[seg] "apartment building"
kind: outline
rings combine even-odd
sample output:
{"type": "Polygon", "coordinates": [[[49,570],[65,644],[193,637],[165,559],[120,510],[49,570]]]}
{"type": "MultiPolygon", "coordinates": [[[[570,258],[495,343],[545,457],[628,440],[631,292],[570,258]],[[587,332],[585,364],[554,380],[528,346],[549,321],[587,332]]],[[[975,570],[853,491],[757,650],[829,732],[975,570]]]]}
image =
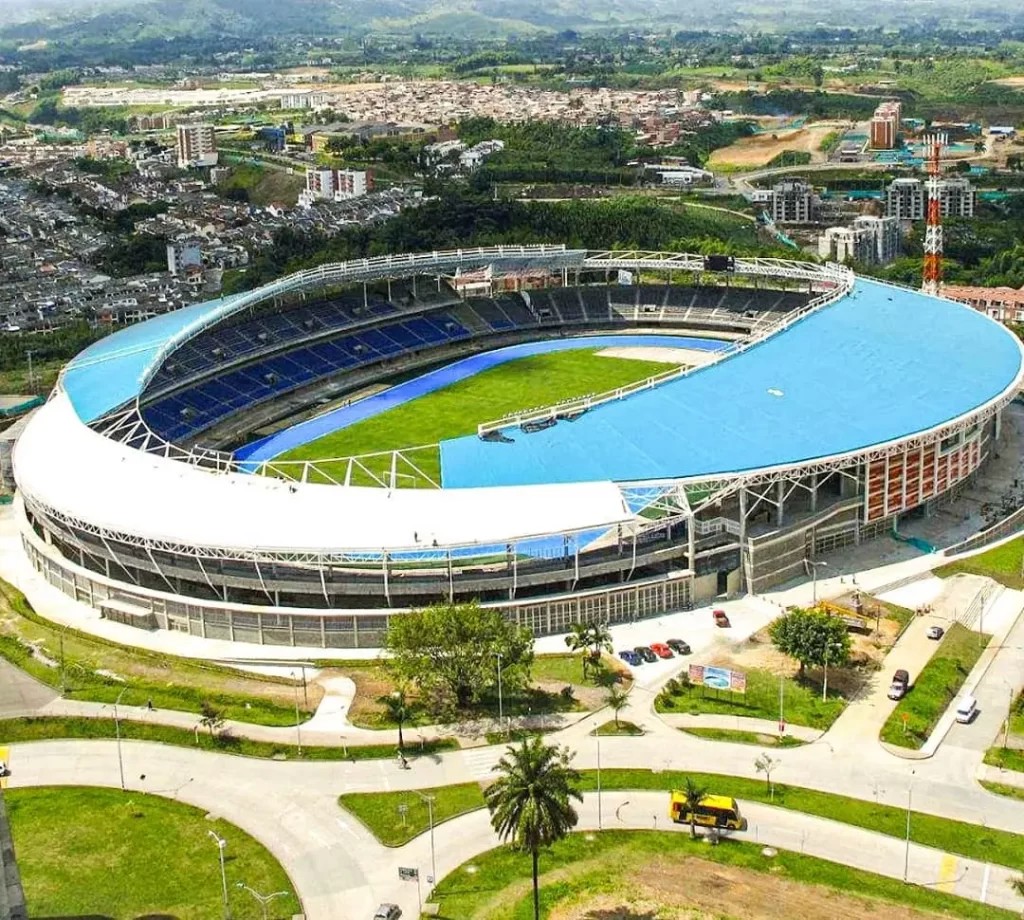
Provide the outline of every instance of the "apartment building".
{"type": "Polygon", "coordinates": [[[899,101],[891,100],[882,103],[877,107],[870,121],[870,148],[890,150],[897,147],[902,114],[902,107],[899,101]]]}
{"type": "Polygon", "coordinates": [[[774,185],[769,196],[765,196],[765,203],[774,222],[779,223],[810,223],[817,219],[820,202],[811,185],[802,178],[788,179],[774,185]]]}
{"type": "Polygon", "coordinates": [[[1009,287],[985,287],[946,285],[940,290],[943,297],[966,304],[998,321],[1007,324],[1024,323],[1024,288],[1020,289],[1009,287]]]}
{"type": "MultiPolygon", "coordinates": [[[[920,221],[926,218],[928,193],[926,181],[915,178],[899,178],[894,180],[886,190],[886,215],[902,220],[920,221]]],[[[949,177],[939,181],[940,211],[944,218],[954,217],[969,218],[974,216],[977,205],[977,191],[965,177],[949,177]]]]}
{"type": "Polygon", "coordinates": [[[182,124],[177,126],[176,154],[178,168],[203,167],[217,166],[218,158],[215,130],[211,124],[182,124]]]}
{"type": "Polygon", "coordinates": [[[833,261],[883,265],[891,262],[898,256],[902,237],[900,221],[894,217],[861,216],[855,219],[850,227],[830,227],[819,237],[818,244],[819,254],[822,258],[833,261]]]}
{"type": "Polygon", "coordinates": [[[306,188],[300,193],[299,204],[307,208],[315,201],[340,201],[363,196],[374,190],[374,176],[371,170],[356,170],[309,167],[306,172],[306,188]]]}

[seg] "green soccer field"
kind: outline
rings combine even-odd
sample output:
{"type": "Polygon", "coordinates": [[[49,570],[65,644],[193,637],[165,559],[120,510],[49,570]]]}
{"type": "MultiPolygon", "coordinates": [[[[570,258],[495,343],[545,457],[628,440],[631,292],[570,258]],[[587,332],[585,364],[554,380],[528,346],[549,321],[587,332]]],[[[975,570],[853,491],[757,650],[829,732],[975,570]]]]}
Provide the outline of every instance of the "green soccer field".
{"type": "MultiPolygon", "coordinates": [[[[490,369],[283,454],[275,460],[286,461],[343,458],[423,446],[422,450],[408,452],[409,460],[436,482],[440,482],[440,440],[476,433],[478,424],[510,413],[619,387],[665,371],[674,365],[657,362],[600,356],[596,348],[528,356],[490,369]]],[[[312,482],[344,478],[347,463],[321,463],[308,477],[312,482]]],[[[390,454],[359,461],[378,475],[386,477],[392,464],[390,454]]],[[[425,486],[430,484],[410,467],[399,464],[399,479],[402,486],[425,486]]],[[[372,485],[372,478],[355,469],[352,484],[372,485]]]]}

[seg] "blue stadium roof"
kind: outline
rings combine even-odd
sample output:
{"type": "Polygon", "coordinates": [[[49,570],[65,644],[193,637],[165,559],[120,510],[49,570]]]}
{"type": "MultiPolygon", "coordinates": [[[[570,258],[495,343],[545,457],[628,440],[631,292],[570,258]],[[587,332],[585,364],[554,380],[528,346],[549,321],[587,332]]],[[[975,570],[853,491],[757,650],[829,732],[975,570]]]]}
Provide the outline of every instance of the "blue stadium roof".
{"type": "Polygon", "coordinates": [[[917,433],[957,418],[995,399],[1014,383],[1021,369],[1021,347],[1012,333],[976,311],[956,303],[857,278],[854,292],[752,349],[673,382],[591,410],[577,420],[529,434],[511,429],[514,443],[484,441],[472,436],[442,442],[442,485],[451,488],[611,480],[618,482],[712,476],[792,464],[854,451],[917,433]]]}
{"type": "Polygon", "coordinates": [[[136,397],[140,392],[162,346],[181,335],[194,324],[206,324],[231,306],[234,300],[230,297],[189,306],[128,327],[96,342],[73,359],[63,372],[62,383],[79,418],[87,424],[136,397]]]}

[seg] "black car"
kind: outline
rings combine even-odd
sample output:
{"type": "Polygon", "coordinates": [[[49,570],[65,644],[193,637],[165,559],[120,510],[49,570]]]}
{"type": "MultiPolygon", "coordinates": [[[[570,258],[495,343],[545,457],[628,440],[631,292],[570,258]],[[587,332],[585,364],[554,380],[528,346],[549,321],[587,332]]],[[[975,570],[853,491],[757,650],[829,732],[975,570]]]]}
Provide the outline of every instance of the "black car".
{"type": "Polygon", "coordinates": [[[668,639],[665,644],[669,646],[677,655],[687,655],[691,654],[691,648],[688,643],[680,639],[668,639]]]}
{"type": "Polygon", "coordinates": [[[656,655],[653,650],[646,646],[639,646],[634,648],[634,652],[644,661],[648,663],[653,663],[658,660],[656,655]]]}

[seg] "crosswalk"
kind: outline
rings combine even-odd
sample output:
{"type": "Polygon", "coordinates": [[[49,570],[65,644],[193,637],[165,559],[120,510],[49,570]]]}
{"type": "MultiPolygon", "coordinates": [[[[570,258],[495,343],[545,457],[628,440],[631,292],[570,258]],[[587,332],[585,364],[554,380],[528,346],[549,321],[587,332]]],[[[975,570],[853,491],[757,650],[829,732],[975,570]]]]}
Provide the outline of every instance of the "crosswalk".
{"type": "Polygon", "coordinates": [[[467,772],[472,780],[493,779],[493,769],[499,758],[493,747],[483,747],[464,750],[462,756],[467,772]]]}

